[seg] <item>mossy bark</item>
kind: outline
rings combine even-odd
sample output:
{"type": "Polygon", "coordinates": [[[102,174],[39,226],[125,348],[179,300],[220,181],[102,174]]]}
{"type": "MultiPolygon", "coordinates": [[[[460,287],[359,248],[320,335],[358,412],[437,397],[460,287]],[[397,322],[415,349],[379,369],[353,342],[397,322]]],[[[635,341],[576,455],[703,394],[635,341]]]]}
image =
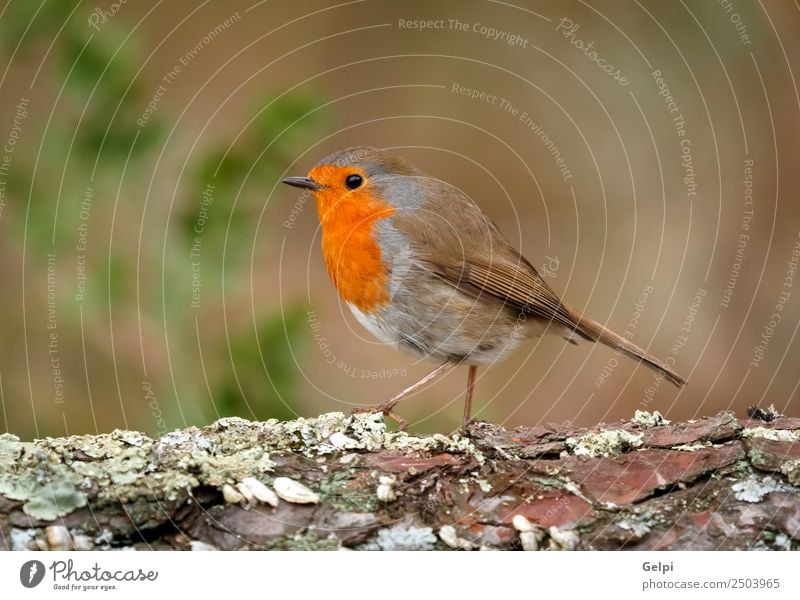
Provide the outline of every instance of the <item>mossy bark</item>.
{"type": "Polygon", "coordinates": [[[738,420],[730,412],[687,423],[668,424],[658,414],[640,413],[632,420],[583,429],[566,424],[508,430],[486,423],[474,423],[463,434],[423,436],[387,431],[380,415],[345,415],[333,413],[308,420],[255,422],[226,418],[202,429],[188,428],[156,439],[130,431],[23,442],[8,434],[0,436],[0,549],[343,549],[672,549],[799,549],[800,541],[800,419],[781,417],[769,422],[738,420]]]}

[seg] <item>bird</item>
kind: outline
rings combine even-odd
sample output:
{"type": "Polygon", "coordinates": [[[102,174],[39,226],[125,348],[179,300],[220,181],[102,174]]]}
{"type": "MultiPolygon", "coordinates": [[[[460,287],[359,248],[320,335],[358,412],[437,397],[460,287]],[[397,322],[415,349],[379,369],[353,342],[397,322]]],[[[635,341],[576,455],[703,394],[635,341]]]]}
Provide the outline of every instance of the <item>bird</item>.
{"type": "Polygon", "coordinates": [[[409,423],[394,411],[399,402],[460,364],[468,367],[462,428],[470,422],[477,369],[505,359],[525,340],[555,333],[574,345],[581,341],[599,342],[647,366],[680,388],[687,382],[663,363],[626,339],[561,300],[528,260],[512,246],[478,204],[453,185],[424,173],[392,150],[356,145],[323,157],[305,176],[283,178],[282,183],[309,191],[315,199],[321,232],[321,248],[326,269],[336,290],[360,324],[382,342],[438,365],[429,373],[376,408],[403,428],[409,423]]]}

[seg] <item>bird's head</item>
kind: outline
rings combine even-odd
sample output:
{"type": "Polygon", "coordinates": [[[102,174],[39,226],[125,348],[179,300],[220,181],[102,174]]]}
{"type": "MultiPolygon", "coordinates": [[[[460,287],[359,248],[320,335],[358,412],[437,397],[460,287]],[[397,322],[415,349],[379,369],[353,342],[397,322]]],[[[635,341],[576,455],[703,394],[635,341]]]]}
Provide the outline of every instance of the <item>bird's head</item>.
{"type": "Polygon", "coordinates": [[[321,160],[303,177],[289,177],[283,180],[284,184],[312,191],[317,202],[321,220],[332,217],[332,213],[355,211],[368,214],[373,211],[390,212],[406,206],[413,191],[413,177],[426,177],[403,158],[389,151],[365,146],[357,146],[338,151],[321,160]],[[403,178],[403,185],[398,185],[398,178],[403,178]],[[408,176],[412,176],[412,182],[409,186],[408,176]]]}

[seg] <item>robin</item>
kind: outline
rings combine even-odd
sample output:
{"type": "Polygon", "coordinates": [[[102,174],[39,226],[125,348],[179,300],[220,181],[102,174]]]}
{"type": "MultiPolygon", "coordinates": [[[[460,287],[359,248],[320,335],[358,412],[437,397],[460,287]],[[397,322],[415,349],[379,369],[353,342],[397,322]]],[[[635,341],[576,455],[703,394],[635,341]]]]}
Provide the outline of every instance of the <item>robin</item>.
{"type": "Polygon", "coordinates": [[[490,365],[505,358],[525,339],[553,333],[576,345],[581,340],[600,342],[652,368],[678,387],[686,382],[656,358],[559,299],[534,268],[504,237],[497,227],[472,200],[451,185],[425,174],[393,152],[369,147],[351,147],[324,158],[304,177],[288,177],[282,183],[312,191],[315,198],[321,227],[322,252],[330,279],[358,321],[381,341],[438,364],[433,371],[380,406],[379,410],[405,428],[408,423],[393,411],[400,400],[458,365],[469,365],[463,422],[469,421],[478,365],[490,365]]]}

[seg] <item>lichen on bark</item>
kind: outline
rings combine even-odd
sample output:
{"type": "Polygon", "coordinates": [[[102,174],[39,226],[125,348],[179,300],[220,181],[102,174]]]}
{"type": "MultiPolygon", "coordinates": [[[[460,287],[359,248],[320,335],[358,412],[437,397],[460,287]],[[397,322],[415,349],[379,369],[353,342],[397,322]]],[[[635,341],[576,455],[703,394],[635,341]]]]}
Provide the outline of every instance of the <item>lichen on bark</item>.
{"type": "Polygon", "coordinates": [[[800,460],[800,419],[781,417],[767,423],[737,419],[729,412],[686,423],[670,423],[657,414],[639,413],[631,420],[580,429],[568,423],[507,430],[488,423],[474,423],[462,434],[417,435],[387,430],[381,415],[328,413],[312,419],[257,422],[228,417],[203,428],[190,427],[154,439],[138,432],[124,431],[23,442],[8,434],[0,436],[0,548],[82,549],[123,547],[191,549],[531,549],[546,550],[644,548],[732,548],[797,549],[800,544],[800,491],[797,486],[800,460]]]}

